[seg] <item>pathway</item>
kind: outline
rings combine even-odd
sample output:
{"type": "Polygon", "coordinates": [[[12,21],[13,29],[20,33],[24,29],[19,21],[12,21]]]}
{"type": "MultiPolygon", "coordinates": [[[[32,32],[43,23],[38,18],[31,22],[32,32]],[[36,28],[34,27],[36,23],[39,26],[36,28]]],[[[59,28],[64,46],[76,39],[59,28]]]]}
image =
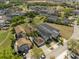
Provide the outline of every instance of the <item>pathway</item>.
{"type": "Polygon", "coordinates": [[[11,28],[10,28],[8,33],[4,40],[1,42],[0,41],[0,46],[5,43],[5,42],[8,38],[9,37],[11,28]]]}

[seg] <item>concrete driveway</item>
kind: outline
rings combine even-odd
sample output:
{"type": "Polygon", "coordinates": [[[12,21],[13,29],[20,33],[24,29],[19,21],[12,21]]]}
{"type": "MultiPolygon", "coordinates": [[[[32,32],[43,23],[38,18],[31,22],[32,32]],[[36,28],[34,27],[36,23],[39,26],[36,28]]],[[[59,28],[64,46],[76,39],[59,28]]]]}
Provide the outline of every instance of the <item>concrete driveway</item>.
{"type": "Polygon", "coordinates": [[[50,59],[50,54],[52,51],[45,45],[41,47],[40,47],[43,51],[46,57],[46,59],[50,59]]]}
{"type": "Polygon", "coordinates": [[[51,56],[55,56],[57,58],[61,58],[61,54],[63,57],[62,53],[63,54],[65,55],[67,50],[67,41],[66,43],[65,41],[63,46],[61,45],[55,49],[51,50],[47,47],[45,46],[47,45],[45,45],[41,47],[46,56],[46,59],[50,59],[51,56]]]}

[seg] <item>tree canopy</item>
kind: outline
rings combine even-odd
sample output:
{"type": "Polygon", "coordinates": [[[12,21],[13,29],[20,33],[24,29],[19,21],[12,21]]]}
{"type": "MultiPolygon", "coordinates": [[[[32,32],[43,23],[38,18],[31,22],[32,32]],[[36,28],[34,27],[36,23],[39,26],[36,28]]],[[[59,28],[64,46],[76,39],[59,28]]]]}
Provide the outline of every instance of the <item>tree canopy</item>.
{"type": "Polygon", "coordinates": [[[1,9],[11,7],[11,4],[0,3],[0,7],[1,9]]]}
{"type": "Polygon", "coordinates": [[[46,17],[45,16],[41,16],[37,15],[39,16],[34,17],[32,23],[36,25],[38,25],[42,23],[46,20],[46,17]]]}
{"type": "Polygon", "coordinates": [[[13,18],[11,22],[12,26],[21,25],[19,24],[25,23],[25,18],[27,17],[23,16],[17,16],[13,17],[13,18]]]}
{"type": "Polygon", "coordinates": [[[79,54],[79,40],[75,40],[71,39],[72,40],[69,40],[68,44],[68,48],[73,52],[77,54],[79,54]]]}

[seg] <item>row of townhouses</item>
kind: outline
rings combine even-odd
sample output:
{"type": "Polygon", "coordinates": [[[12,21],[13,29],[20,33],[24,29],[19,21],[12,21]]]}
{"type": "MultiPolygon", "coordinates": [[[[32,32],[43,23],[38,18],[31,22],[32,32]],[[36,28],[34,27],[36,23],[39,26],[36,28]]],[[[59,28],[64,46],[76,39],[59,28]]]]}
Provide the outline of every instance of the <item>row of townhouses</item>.
{"type": "MultiPolygon", "coordinates": [[[[35,2],[79,2],[79,0],[17,0],[20,2],[26,2],[30,1],[35,2]]],[[[0,0],[0,2],[2,2],[11,1],[12,3],[12,1],[15,2],[14,0],[0,0]]]]}

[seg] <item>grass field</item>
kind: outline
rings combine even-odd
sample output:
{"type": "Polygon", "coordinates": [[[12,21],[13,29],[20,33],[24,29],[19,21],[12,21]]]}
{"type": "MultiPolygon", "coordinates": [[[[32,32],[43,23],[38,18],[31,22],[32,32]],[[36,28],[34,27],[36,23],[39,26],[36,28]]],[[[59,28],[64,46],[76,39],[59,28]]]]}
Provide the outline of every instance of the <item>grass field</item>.
{"type": "Polygon", "coordinates": [[[2,38],[6,39],[2,45],[0,45],[0,59],[23,59],[21,57],[13,54],[14,53],[12,48],[11,47],[11,46],[13,35],[11,31],[10,31],[6,33],[4,32],[0,32],[0,35],[3,37],[0,37],[1,38],[2,38]],[[6,37],[7,35],[7,39],[6,37]]]}
{"type": "Polygon", "coordinates": [[[72,27],[61,25],[54,24],[48,23],[49,25],[59,30],[62,37],[66,39],[69,39],[72,35],[73,31],[73,27],[72,27]]]}
{"type": "Polygon", "coordinates": [[[7,31],[2,31],[1,29],[0,34],[0,42],[2,42],[5,38],[7,35],[7,31]]]}

